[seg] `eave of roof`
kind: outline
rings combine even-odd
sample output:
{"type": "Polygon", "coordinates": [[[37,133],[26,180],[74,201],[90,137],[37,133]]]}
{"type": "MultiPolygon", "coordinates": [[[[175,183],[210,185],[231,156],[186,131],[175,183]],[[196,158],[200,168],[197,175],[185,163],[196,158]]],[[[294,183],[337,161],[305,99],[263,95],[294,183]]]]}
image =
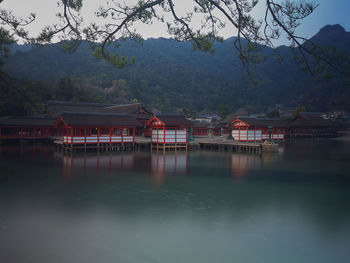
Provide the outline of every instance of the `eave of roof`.
{"type": "Polygon", "coordinates": [[[118,114],[102,113],[96,112],[98,113],[85,112],[87,113],[81,112],[63,112],[61,115],[62,120],[70,126],[83,126],[90,127],[94,126],[98,127],[99,126],[110,127],[114,126],[133,127],[141,127],[142,125],[135,117],[134,115],[130,114],[118,114]]]}
{"type": "Polygon", "coordinates": [[[245,117],[241,117],[237,119],[240,120],[249,125],[250,126],[261,127],[270,126],[280,128],[286,128],[289,126],[288,123],[285,122],[278,119],[271,119],[255,118],[245,117]]]}
{"type": "Polygon", "coordinates": [[[174,127],[179,126],[184,127],[188,127],[192,126],[192,122],[184,117],[184,115],[176,114],[169,114],[161,113],[163,114],[158,114],[154,116],[156,117],[167,126],[174,127]]]}
{"type": "Polygon", "coordinates": [[[76,102],[58,101],[48,101],[47,104],[48,106],[52,105],[63,106],[77,106],[82,107],[80,106],[93,107],[108,107],[115,106],[115,104],[98,103],[84,102],[76,102]]]}
{"type": "Polygon", "coordinates": [[[7,117],[1,117],[0,120],[0,126],[26,126],[47,127],[51,127],[55,126],[55,122],[56,120],[55,118],[39,117],[27,116],[29,117],[23,116],[9,116],[7,117]]]}

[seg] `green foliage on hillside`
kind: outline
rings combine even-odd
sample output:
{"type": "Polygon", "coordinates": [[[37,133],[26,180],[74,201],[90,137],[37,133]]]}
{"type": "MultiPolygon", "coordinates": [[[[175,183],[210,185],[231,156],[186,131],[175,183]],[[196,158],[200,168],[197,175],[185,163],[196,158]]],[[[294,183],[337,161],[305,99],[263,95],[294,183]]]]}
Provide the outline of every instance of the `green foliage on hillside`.
{"type": "MultiPolygon", "coordinates": [[[[165,111],[173,111],[179,108],[192,108],[198,111],[207,110],[216,111],[219,103],[231,105],[231,110],[244,106],[249,102],[251,96],[257,93],[243,87],[240,73],[232,70],[240,65],[239,61],[233,57],[233,63],[223,58],[227,57],[218,48],[217,56],[194,52],[189,44],[165,39],[161,40],[147,40],[143,46],[136,46],[128,41],[120,49],[127,56],[135,55],[136,61],[134,65],[121,70],[111,66],[102,60],[96,60],[90,53],[88,47],[83,45],[73,54],[67,54],[58,49],[53,44],[40,49],[33,49],[27,52],[18,51],[6,63],[6,69],[11,75],[40,80],[44,82],[55,83],[61,77],[72,76],[77,82],[98,90],[103,91],[105,100],[109,102],[122,103],[128,102],[135,98],[147,105],[155,107],[165,111]]],[[[251,103],[262,109],[266,104],[251,103]]],[[[230,45],[231,50],[226,52],[234,52],[230,45]]]]}
{"type": "Polygon", "coordinates": [[[103,93],[96,89],[76,83],[72,78],[62,78],[53,84],[46,84],[42,82],[25,79],[19,80],[10,76],[3,72],[0,72],[0,116],[29,115],[36,115],[45,114],[46,109],[45,105],[48,100],[82,101],[83,102],[104,102],[103,93]]]}
{"type": "MultiPolygon", "coordinates": [[[[135,46],[134,42],[127,40],[123,42],[118,51],[120,55],[135,57],[134,65],[119,69],[93,57],[87,43],[83,43],[74,54],[67,54],[53,45],[27,50],[28,47],[15,46],[16,51],[6,62],[4,69],[12,76],[31,79],[30,83],[37,83],[38,87],[30,86],[33,90],[32,94],[39,92],[37,101],[45,102],[45,99],[51,99],[81,101],[102,101],[114,103],[127,103],[135,99],[144,103],[148,106],[157,108],[163,111],[172,111],[187,110],[199,112],[204,111],[220,111],[222,115],[239,108],[244,107],[251,112],[261,112],[278,103],[293,103],[307,106],[308,110],[319,111],[338,109],[350,110],[350,101],[349,80],[337,76],[328,82],[316,79],[302,71],[294,61],[292,52],[286,47],[281,47],[277,49],[283,58],[282,63],[277,63],[272,49],[264,47],[259,57],[266,57],[253,70],[255,76],[260,82],[260,86],[253,88],[249,87],[246,74],[242,69],[241,63],[237,57],[237,52],[233,46],[233,39],[226,40],[222,43],[214,42],[215,55],[193,51],[190,43],[186,42],[181,43],[170,39],[148,39],[141,45],[135,46]]],[[[350,37],[344,30],[344,34],[336,41],[340,43],[350,37]]],[[[318,39],[328,38],[322,37],[322,32],[317,35],[318,39]]]]}

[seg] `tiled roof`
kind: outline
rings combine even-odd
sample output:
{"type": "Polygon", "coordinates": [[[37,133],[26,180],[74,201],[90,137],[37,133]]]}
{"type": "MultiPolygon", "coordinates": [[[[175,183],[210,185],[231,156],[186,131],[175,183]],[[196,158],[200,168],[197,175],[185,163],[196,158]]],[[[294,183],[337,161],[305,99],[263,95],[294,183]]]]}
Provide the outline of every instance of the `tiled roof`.
{"type": "Polygon", "coordinates": [[[282,121],[278,119],[267,119],[261,118],[243,117],[239,117],[238,119],[250,125],[250,126],[263,127],[270,126],[280,128],[284,128],[288,127],[288,123],[282,121]]]}
{"type": "Polygon", "coordinates": [[[56,119],[55,118],[37,117],[14,116],[10,116],[12,117],[4,117],[0,118],[0,126],[30,126],[43,127],[47,127],[54,126],[55,124],[56,119]]]}
{"type": "Polygon", "coordinates": [[[291,126],[299,127],[303,126],[324,127],[331,127],[336,126],[336,124],[329,120],[322,118],[321,113],[309,112],[300,112],[290,123],[291,126]]]}
{"type": "Polygon", "coordinates": [[[115,105],[109,106],[104,108],[105,111],[111,113],[133,113],[140,109],[142,106],[142,104],[140,103],[134,103],[132,104],[115,105]]]}
{"type": "Polygon", "coordinates": [[[84,102],[78,102],[60,101],[48,101],[47,104],[49,105],[53,105],[70,106],[82,106],[86,107],[90,106],[91,107],[107,107],[115,105],[115,104],[98,103],[84,102]]]}
{"type": "Polygon", "coordinates": [[[154,115],[167,126],[180,126],[187,127],[192,126],[192,122],[185,118],[184,115],[176,114],[171,114],[161,113],[161,114],[154,115]]]}
{"type": "Polygon", "coordinates": [[[193,121],[192,124],[194,128],[219,128],[224,127],[224,124],[218,123],[213,123],[203,122],[193,121]]]}
{"type": "Polygon", "coordinates": [[[80,112],[82,113],[74,112],[63,112],[61,117],[66,124],[70,126],[87,126],[91,127],[92,126],[96,127],[103,126],[109,127],[113,126],[132,127],[139,127],[142,125],[136,119],[134,115],[130,114],[114,114],[98,113],[80,112]]]}
{"type": "Polygon", "coordinates": [[[124,104],[120,105],[114,104],[92,103],[80,102],[76,102],[54,101],[48,101],[48,115],[51,116],[58,117],[63,112],[91,112],[112,113],[110,114],[117,113],[131,113],[136,114],[139,110],[143,109],[147,114],[140,114],[143,115],[147,115],[148,120],[153,114],[142,107],[144,106],[140,103],[124,104]]]}
{"type": "Polygon", "coordinates": [[[53,117],[57,117],[61,115],[62,112],[104,112],[104,108],[109,107],[115,105],[113,104],[94,103],[80,102],[76,102],[56,101],[48,101],[47,105],[48,109],[48,115],[53,117]]]}

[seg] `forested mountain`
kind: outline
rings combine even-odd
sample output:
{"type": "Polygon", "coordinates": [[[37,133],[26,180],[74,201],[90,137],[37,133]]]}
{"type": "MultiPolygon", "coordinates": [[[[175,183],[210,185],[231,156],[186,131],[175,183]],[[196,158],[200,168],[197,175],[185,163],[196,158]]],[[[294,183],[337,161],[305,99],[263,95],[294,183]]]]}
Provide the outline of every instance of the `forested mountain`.
{"type": "MultiPolygon", "coordinates": [[[[79,93],[93,91],[94,97],[109,102],[123,103],[135,99],[165,111],[173,111],[180,108],[198,111],[216,111],[220,103],[228,105],[231,110],[243,107],[252,112],[260,112],[277,103],[288,103],[303,104],[308,110],[319,111],[335,109],[343,109],[350,110],[350,85],[338,77],[328,82],[319,81],[307,74],[294,62],[292,53],[288,47],[278,47],[278,52],[282,55],[283,59],[281,63],[277,63],[273,50],[265,46],[261,53],[260,58],[267,57],[257,65],[252,68],[254,75],[261,83],[257,88],[248,87],[246,76],[233,45],[234,38],[227,39],[222,43],[214,43],[215,55],[201,52],[193,51],[190,43],[181,43],[171,39],[146,39],[142,45],[136,45],[130,40],[121,43],[118,53],[129,58],[135,57],[135,64],[119,69],[93,57],[87,43],[83,43],[75,53],[69,54],[62,51],[53,44],[40,48],[31,48],[20,46],[15,46],[11,56],[5,63],[4,70],[10,75],[19,78],[27,78],[57,85],[53,99],[81,100],[84,95],[79,93]],[[64,90],[64,81],[73,83],[81,88],[70,94],[66,91],[66,95],[57,91],[58,81],[64,90]]],[[[321,45],[331,45],[335,44],[340,48],[350,48],[350,35],[340,25],[323,27],[319,33],[315,35],[313,40],[321,45]]]]}

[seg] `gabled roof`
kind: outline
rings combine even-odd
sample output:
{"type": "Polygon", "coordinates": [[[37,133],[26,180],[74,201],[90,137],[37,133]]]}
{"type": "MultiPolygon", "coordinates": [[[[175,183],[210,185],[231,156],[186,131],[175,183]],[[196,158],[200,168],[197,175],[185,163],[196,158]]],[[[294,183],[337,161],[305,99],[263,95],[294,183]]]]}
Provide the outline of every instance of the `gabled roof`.
{"type": "Polygon", "coordinates": [[[149,125],[151,121],[153,121],[154,118],[156,118],[162,122],[165,126],[175,127],[178,126],[185,127],[189,127],[193,125],[191,121],[185,118],[184,115],[178,114],[171,114],[161,113],[156,115],[148,121],[147,125],[149,125]]]}
{"type": "Polygon", "coordinates": [[[68,126],[75,126],[98,127],[102,126],[109,127],[113,126],[130,127],[136,127],[143,126],[136,119],[133,114],[110,114],[104,113],[74,112],[63,112],[60,117],[68,126]]]}
{"type": "Polygon", "coordinates": [[[79,102],[61,101],[48,101],[47,104],[50,105],[70,106],[75,106],[94,107],[106,107],[116,105],[114,104],[99,103],[83,102],[79,102]]]}
{"type": "Polygon", "coordinates": [[[113,113],[130,113],[135,115],[136,119],[143,121],[143,122],[149,120],[153,114],[153,113],[149,111],[140,103],[132,103],[134,104],[115,105],[104,108],[104,112],[113,113]]]}
{"type": "Polygon", "coordinates": [[[206,122],[204,122],[192,121],[192,126],[195,128],[208,128],[210,127],[210,123],[206,122]]]}
{"type": "Polygon", "coordinates": [[[131,104],[115,105],[109,106],[104,108],[105,111],[111,113],[136,113],[141,110],[145,111],[148,114],[152,114],[151,112],[147,111],[144,107],[142,103],[133,103],[131,104]]]}
{"type": "Polygon", "coordinates": [[[140,118],[144,118],[141,115],[146,115],[146,119],[149,119],[151,117],[152,113],[146,110],[141,103],[121,104],[123,105],[112,104],[96,103],[76,102],[54,101],[49,101],[47,105],[48,105],[48,115],[56,117],[60,116],[64,112],[82,112],[86,113],[91,112],[99,113],[97,112],[106,113],[130,113],[140,115],[140,118]],[[146,114],[139,114],[140,111],[146,112],[146,114]]]}
{"type": "Polygon", "coordinates": [[[322,118],[322,113],[310,112],[301,112],[296,116],[295,116],[293,120],[290,122],[291,126],[305,126],[324,127],[331,127],[336,126],[336,124],[329,120],[322,118]]]}
{"type": "Polygon", "coordinates": [[[246,117],[249,116],[248,110],[247,112],[244,108],[240,108],[238,109],[234,112],[230,113],[228,116],[227,115],[223,121],[223,122],[228,123],[229,123],[236,119],[237,118],[241,117],[242,116],[246,117]]]}
{"type": "Polygon", "coordinates": [[[27,116],[29,117],[23,116],[11,116],[9,117],[4,117],[0,118],[0,126],[26,126],[47,127],[51,127],[55,126],[55,123],[56,119],[54,118],[39,117],[27,116]]]}
{"type": "Polygon", "coordinates": [[[216,114],[197,114],[194,119],[202,118],[209,119],[214,119],[218,120],[222,118],[218,115],[216,114]]]}
{"type": "Polygon", "coordinates": [[[204,122],[192,121],[192,126],[195,128],[219,128],[224,127],[224,124],[218,123],[212,123],[204,122]]]}
{"type": "Polygon", "coordinates": [[[223,121],[225,123],[229,123],[236,119],[237,117],[236,113],[230,113],[228,116],[227,115],[223,121]]]}
{"type": "Polygon", "coordinates": [[[61,113],[66,112],[103,112],[105,107],[109,107],[115,105],[113,104],[96,103],[78,102],[77,102],[55,101],[48,101],[47,105],[48,109],[48,115],[50,116],[57,117],[61,115],[61,113]]]}
{"type": "MultiPolygon", "coordinates": [[[[242,121],[250,126],[260,127],[264,127],[269,126],[280,128],[284,128],[288,127],[288,124],[278,119],[268,119],[262,118],[244,117],[239,117],[239,118],[235,120],[239,120],[242,121]]],[[[233,120],[232,122],[234,122],[233,120]]]]}

